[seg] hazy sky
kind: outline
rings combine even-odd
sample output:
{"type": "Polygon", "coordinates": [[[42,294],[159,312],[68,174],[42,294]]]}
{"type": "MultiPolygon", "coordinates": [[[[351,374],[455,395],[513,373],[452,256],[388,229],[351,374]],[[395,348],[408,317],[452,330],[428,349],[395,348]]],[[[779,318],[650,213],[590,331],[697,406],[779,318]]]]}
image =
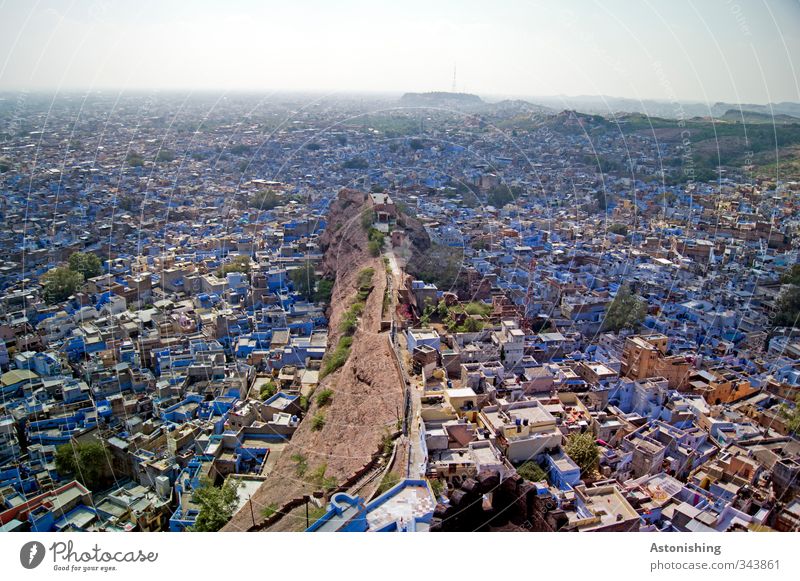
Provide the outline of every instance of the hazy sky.
{"type": "Polygon", "coordinates": [[[750,102],[800,101],[800,0],[514,0],[404,0],[400,1],[316,0],[198,0],[188,1],[152,0],[0,0],[0,90],[164,89],[378,91],[451,90],[454,62],[457,68],[457,90],[487,95],[604,95],[671,100],[750,102]]]}

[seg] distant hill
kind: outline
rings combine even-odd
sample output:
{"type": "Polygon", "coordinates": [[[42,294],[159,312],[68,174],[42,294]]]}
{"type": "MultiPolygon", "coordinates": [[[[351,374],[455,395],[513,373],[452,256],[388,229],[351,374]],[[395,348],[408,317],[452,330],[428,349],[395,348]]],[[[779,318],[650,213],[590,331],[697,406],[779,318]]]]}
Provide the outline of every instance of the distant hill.
{"type": "Polygon", "coordinates": [[[528,101],[517,99],[507,99],[493,103],[487,103],[486,108],[495,113],[504,114],[542,113],[546,113],[553,114],[557,112],[555,109],[532,103],[528,101]]]}
{"type": "MultiPolygon", "coordinates": [[[[696,116],[681,120],[645,115],[641,113],[619,113],[605,116],[585,114],[572,110],[566,110],[546,118],[544,122],[552,131],[588,137],[605,134],[640,135],[652,136],[662,143],[683,143],[685,139],[690,139],[692,179],[699,181],[712,181],[717,179],[717,166],[740,169],[746,165],[753,165],[756,173],[771,176],[780,175],[782,179],[797,179],[800,164],[800,120],[788,115],[775,115],[729,108],[720,117],[696,116]],[[776,166],[776,156],[780,163],[776,166]]],[[[670,174],[666,181],[672,184],[687,180],[689,176],[684,170],[685,157],[677,155],[662,158],[660,162],[670,174]]],[[[588,165],[598,164],[602,171],[629,171],[627,166],[612,156],[598,154],[597,159],[586,159],[588,165]]]]}
{"type": "Polygon", "coordinates": [[[405,93],[400,100],[400,104],[405,106],[454,107],[473,107],[485,104],[482,99],[476,95],[465,93],[441,92],[429,92],[427,93],[405,93]]]}
{"type": "Polygon", "coordinates": [[[722,115],[716,118],[721,120],[736,123],[757,124],[755,123],[772,124],[800,124],[800,118],[785,114],[772,114],[747,110],[729,109],[722,115]]]}
{"type": "Polygon", "coordinates": [[[642,100],[604,96],[578,95],[580,96],[550,96],[524,97],[529,102],[561,110],[570,109],[585,113],[606,115],[626,113],[638,113],[656,117],[669,118],[715,117],[720,118],[730,110],[740,110],[769,115],[784,115],[800,118],[800,103],[786,102],[773,103],[765,105],[718,102],[711,104],[695,102],[676,102],[646,99],[642,100]]]}
{"type": "Polygon", "coordinates": [[[774,115],[779,116],[789,116],[796,118],[794,122],[800,121],[800,103],[785,102],[773,103],[767,105],[749,104],[742,104],[738,105],[718,102],[711,107],[711,114],[715,116],[720,116],[726,114],[732,110],[738,113],[740,109],[746,112],[752,112],[770,116],[774,115]]]}
{"type": "Polygon", "coordinates": [[[561,133],[578,135],[580,134],[591,133],[599,130],[603,131],[607,130],[613,126],[613,122],[604,116],[592,114],[583,113],[573,110],[563,110],[555,115],[551,116],[548,123],[553,130],[561,133]]]}

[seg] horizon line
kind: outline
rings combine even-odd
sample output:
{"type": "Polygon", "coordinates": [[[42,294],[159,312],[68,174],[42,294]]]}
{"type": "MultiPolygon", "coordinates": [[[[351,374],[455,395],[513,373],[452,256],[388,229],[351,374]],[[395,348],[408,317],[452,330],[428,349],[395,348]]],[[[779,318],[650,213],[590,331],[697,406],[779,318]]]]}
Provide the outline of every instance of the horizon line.
{"type": "Polygon", "coordinates": [[[244,88],[240,87],[227,89],[206,87],[186,88],[171,87],[167,88],[149,87],[138,87],[126,88],[109,86],[88,88],[71,87],[65,89],[55,88],[0,88],[0,96],[7,94],[38,94],[51,96],[80,94],[123,93],[203,94],[260,95],[268,94],[293,95],[394,96],[401,96],[407,94],[430,94],[430,93],[475,95],[483,99],[489,99],[488,104],[505,100],[525,100],[538,99],[567,101],[580,99],[615,100],[622,100],[640,103],[650,102],[664,104],[676,104],[708,106],[718,104],[727,104],[735,106],[755,105],[764,107],[787,104],[800,105],[800,100],[795,101],[785,100],[764,102],[716,100],[701,100],[688,98],[672,99],[665,97],[644,97],[640,98],[599,94],[541,94],[537,95],[497,92],[499,93],[442,90],[350,89],[328,89],[244,88]]]}

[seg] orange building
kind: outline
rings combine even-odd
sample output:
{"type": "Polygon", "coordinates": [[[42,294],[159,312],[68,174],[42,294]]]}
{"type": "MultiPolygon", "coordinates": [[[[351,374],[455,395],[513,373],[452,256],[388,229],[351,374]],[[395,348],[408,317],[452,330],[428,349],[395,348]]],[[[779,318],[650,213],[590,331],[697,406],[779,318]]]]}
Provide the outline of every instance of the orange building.
{"type": "Polygon", "coordinates": [[[663,377],[668,380],[669,389],[680,389],[684,387],[690,372],[691,364],[685,356],[667,356],[667,336],[659,334],[627,337],[624,345],[621,360],[621,375],[638,380],[654,377],[663,377]]]}
{"type": "Polygon", "coordinates": [[[719,367],[708,370],[700,370],[692,372],[689,378],[687,387],[689,391],[702,395],[709,404],[715,405],[735,402],[755,393],[760,390],[753,387],[748,379],[733,370],[719,367]]]}

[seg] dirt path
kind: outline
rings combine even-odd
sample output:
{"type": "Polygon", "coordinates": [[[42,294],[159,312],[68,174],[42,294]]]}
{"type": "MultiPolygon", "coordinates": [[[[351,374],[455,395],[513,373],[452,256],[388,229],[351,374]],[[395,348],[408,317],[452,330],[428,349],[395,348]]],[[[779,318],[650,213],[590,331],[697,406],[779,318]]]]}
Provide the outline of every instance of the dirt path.
{"type": "MultiPolygon", "coordinates": [[[[383,258],[370,256],[367,250],[367,238],[357,219],[353,225],[352,217],[360,215],[360,210],[340,206],[338,199],[331,207],[328,222],[334,224],[350,220],[349,225],[340,228],[325,251],[325,264],[337,268],[331,313],[328,350],[335,349],[340,337],[339,323],[356,294],[358,273],[369,266],[374,269],[373,281],[374,287],[366,301],[364,311],[353,339],[350,355],[343,367],[322,380],[318,389],[332,389],[333,397],[323,409],[318,409],[312,396],[309,409],[295,434],[287,444],[269,475],[252,499],[259,515],[263,507],[281,505],[289,500],[320,489],[322,478],[341,484],[370,461],[380,448],[382,440],[386,434],[394,431],[403,405],[403,380],[393,360],[394,356],[387,333],[380,332],[386,278],[383,258]],[[312,426],[312,418],[318,414],[324,418],[324,427],[315,431],[312,426]]],[[[223,530],[231,531],[246,530],[252,526],[252,517],[240,510],[223,530]]],[[[273,528],[285,530],[282,518],[273,528]]]]}

